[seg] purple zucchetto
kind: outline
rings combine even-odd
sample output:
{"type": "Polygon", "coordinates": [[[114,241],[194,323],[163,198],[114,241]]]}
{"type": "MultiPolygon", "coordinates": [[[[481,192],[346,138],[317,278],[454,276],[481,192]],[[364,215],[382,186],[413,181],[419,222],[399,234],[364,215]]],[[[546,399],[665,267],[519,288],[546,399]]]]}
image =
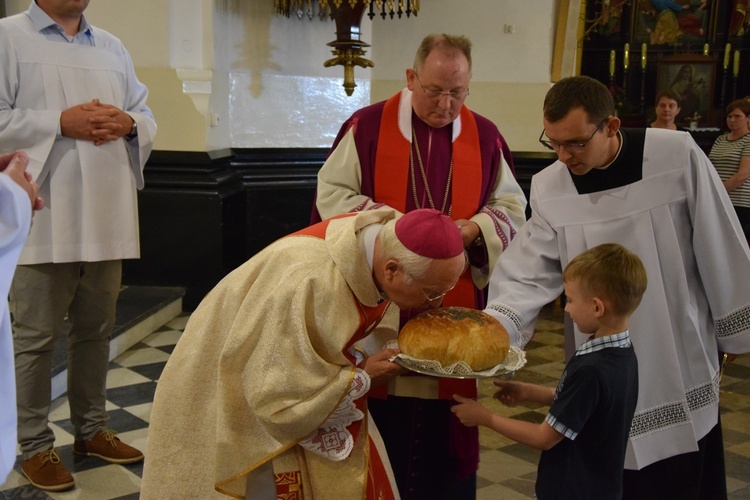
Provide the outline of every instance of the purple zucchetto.
{"type": "Polygon", "coordinates": [[[460,230],[451,218],[434,209],[417,209],[403,215],[395,224],[395,233],[400,242],[408,249],[420,256],[432,259],[446,259],[455,257],[463,253],[464,249],[460,230]]]}

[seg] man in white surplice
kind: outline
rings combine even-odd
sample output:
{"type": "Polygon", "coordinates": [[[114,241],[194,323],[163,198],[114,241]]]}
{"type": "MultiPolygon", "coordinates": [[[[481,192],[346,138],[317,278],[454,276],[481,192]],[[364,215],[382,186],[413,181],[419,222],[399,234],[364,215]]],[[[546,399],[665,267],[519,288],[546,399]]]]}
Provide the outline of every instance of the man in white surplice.
{"type": "MultiPolygon", "coordinates": [[[[741,353],[750,351],[750,252],[727,194],[713,166],[688,133],[658,129],[621,129],[609,90],[598,81],[584,76],[563,79],[552,87],[544,101],[544,130],[539,141],[557,154],[559,160],[532,178],[530,202],[533,214],[495,266],[491,280],[487,312],[498,318],[510,332],[515,345],[523,346],[531,339],[539,310],[563,293],[562,270],[575,255],[605,242],[620,243],[641,257],[648,272],[649,286],[631,321],[631,338],[638,358],[640,391],[629,440],[624,473],[624,498],[646,499],[678,498],[683,499],[727,498],[719,410],[720,352],[741,353]]],[[[588,339],[577,331],[570,333],[578,346],[588,339]]]]}
{"type": "Polygon", "coordinates": [[[10,307],[13,319],[19,427],[18,438],[23,456],[22,470],[32,484],[52,492],[73,487],[74,481],[54,449],[54,435],[48,424],[50,397],[50,372],[55,336],[60,333],[66,313],[73,327],[68,336],[68,394],[75,440],[73,453],[97,456],[113,463],[128,463],[144,459],[141,452],[122,443],[107,426],[105,403],[109,342],[121,280],[121,259],[139,257],[136,190],[143,187],[142,171],[151,150],[156,129],[152,113],[146,105],[147,89],[137,79],[130,56],[118,38],[89,24],[83,15],[89,0],[35,0],[27,11],[0,21],[0,150],[25,149],[30,157],[28,170],[40,185],[40,193],[50,207],[37,215],[19,261],[10,293],[10,307]]]}

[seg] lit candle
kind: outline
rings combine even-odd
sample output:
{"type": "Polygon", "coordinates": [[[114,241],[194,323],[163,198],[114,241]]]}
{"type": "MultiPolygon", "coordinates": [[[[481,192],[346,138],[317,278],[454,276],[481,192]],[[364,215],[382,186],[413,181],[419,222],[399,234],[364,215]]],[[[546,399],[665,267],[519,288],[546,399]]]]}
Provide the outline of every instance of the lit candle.
{"type": "Polygon", "coordinates": [[[730,58],[731,48],[731,44],[727,42],[725,49],[723,65],[724,70],[728,69],[730,58]]]}
{"type": "Polygon", "coordinates": [[[641,63],[642,69],[646,70],[647,62],[647,45],[645,42],[642,44],[641,51],[641,63]]]}
{"type": "Polygon", "coordinates": [[[710,44],[706,43],[704,45],[703,55],[705,56],[709,56],[709,45],[710,44]]]}
{"type": "Polygon", "coordinates": [[[615,50],[611,50],[610,54],[609,69],[609,74],[610,76],[614,76],[615,72],[615,50]]]}
{"type": "Polygon", "coordinates": [[[734,77],[738,77],[739,73],[740,54],[740,50],[735,50],[734,55],[734,60],[733,73],[734,77]]]}
{"type": "Polygon", "coordinates": [[[623,64],[624,70],[628,70],[629,58],[629,50],[630,46],[629,43],[625,43],[624,46],[623,64]]]}

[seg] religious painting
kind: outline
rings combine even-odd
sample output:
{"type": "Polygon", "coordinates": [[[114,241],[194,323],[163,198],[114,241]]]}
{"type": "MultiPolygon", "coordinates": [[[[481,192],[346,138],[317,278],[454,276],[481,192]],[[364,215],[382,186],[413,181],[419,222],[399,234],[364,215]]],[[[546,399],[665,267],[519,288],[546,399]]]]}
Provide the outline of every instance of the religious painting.
{"type": "Polygon", "coordinates": [[[594,18],[590,20],[591,26],[595,28],[596,32],[600,35],[607,37],[619,36],[622,31],[622,25],[623,9],[629,0],[597,0],[595,3],[595,13],[594,18]]]}
{"type": "Polygon", "coordinates": [[[586,1],[576,0],[565,0],[565,4],[576,3],[573,9],[579,9],[581,18],[584,23],[584,32],[579,36],[579,40],[597,40],[605,43],[629,41],[631,30],[631,16],[633,0],[590,0],[586,1]]]}
{"type": "Polygon", "coordinates": [[[645,43],[656,46],[665,45],[677,45],[702,44],[710,40],[709,30],[713,7],[712,3],[717,4],[719,0],[634,0],[632,41],[638,44],[645,43]]]}
{"type": "Polygon", "coordinates": [[[680,55],[661,58],[658,65],[657,86],[657,92],[669,89],[681,96],[681,111],[676,120],[677,125],[687,127],[691,121],[697,121],[699,126],[714,125],[713,108],[713,84],[715,77],[715,60],[711,57],[696,55],[680,55]]]}
{"type": "Polygon", "coordinates": [[[732,0],[732,11],[729,24],[728,33],[730,38],[750,36],[750,0],[732,0]]]}

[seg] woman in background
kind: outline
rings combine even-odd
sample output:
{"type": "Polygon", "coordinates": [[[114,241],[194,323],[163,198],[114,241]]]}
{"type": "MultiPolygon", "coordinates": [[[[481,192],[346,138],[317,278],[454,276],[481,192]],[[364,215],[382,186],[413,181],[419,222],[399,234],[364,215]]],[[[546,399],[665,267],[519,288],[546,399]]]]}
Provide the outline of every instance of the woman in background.
{"type": "Polygon", "coordinates": [[[659,128],[684,131],[685,129],[676,125],[675,120],[680,113],[681,109],[680,101],[681,97],[677,92],[668,89],[662,91],[657,94],[655,102],[655,120],[648,125],[653,128],[659,128]]]}
{"type": "Polygon", "coordinates": [[[717,170],[728,192],[741,224],[746,238],[750,241],[750,181],[750,132],[748,116],[750,115],[750,101],[743,98],[730,102],[726,109],[726,119],[729,132],[717,138],[709,154],[709,158],[717,170]]]}

